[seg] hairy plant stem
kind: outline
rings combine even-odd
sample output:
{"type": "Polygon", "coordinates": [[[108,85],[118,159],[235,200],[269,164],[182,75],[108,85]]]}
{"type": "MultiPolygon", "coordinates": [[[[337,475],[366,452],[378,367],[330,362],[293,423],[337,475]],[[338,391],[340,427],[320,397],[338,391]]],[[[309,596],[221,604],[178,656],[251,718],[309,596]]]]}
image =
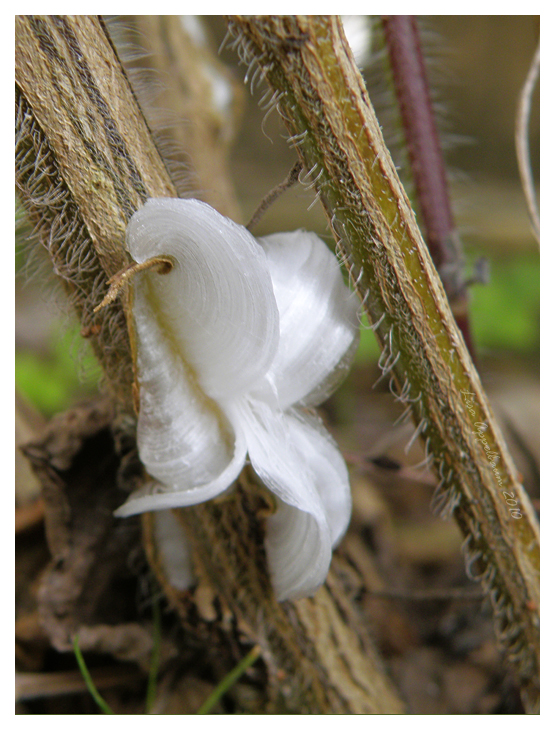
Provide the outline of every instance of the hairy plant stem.
{"type": "MultiPolygon", "coordinates": [[[[129,300],[115,302],[92,315],[107,291],[108,281],[130,263],[125,248],[125,231],[128,219],[149,198],[177,195],[102,23],[96,16],[16,16],[16,181],[23,203],[36,227],[38,238],[49,252],[55,272],[62,277],[78,312],[91,335],[112,392],[123,412],[127,437],[134,438],[133,328],[129,300]]],[[[227,498],[177,511],[191,543],[200,584],[211,588],[217,605],[226,607],[221,631],[237,640],[246,638],[261,647],[268,678],[265,709],[301,713],[399,713],[404,708],[382,667],[365,624],[349,597],[349,586],[339,557],[335,555],[328,581],[313,599],[278,604],[269,583],[263,546],[264,505],[257,488],[243,474],[243,484],[227,498]]],[[[150,515],[143,516],[145,549],[171,603],[183,614],[192,598],[181,595],[169,584],[157,556],[150,515]]]]}
{"type": "Polygon", "coordinates": [[[228,26],[241,59],[253,70],[256,64],[270,88],[268,95],[280,113],[325,210],[339,250],[383,349],[379,364],[396,397],[408,410],[440,479],[434,506],[444,514],[453,514],[462,531],[469,573],[480,580],[493,605],[499,639],[519,677],[525,706],[531,713],[537,711],[539,688],[539,539],[537,522],[450,309],[447,299],[383,139],[368,95],[337,16],[228,16],[228,26]]]}

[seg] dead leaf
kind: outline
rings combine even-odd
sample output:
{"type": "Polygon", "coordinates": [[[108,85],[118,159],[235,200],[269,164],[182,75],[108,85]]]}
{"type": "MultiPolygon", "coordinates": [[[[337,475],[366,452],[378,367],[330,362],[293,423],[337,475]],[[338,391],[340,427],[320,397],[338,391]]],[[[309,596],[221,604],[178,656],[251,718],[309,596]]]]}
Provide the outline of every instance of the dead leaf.
{"type": "Polygon", "coordinates": [[[103,629],[91,643],[116,656],[122,651],[122,645],[137,646],[137,634],[142,629],[136,624],[129,625],[130,619],[136,618],[137,578],[129,566],[142,556],[138,519],[117,520],[112,513],[126,499],[126,493],[121,488],[121,454],[117,453],[112,429],[113,409],[107,401],[101,401],[78,407],[54,418],[46,429],[41,439],[27,445],[24,450],[41,482],[45,509],[46,536],[52,559],[42,579],[39,594],[39,610],[43,626],[54,647],[60,651],[72,650],[72,638],[76,631],[83,633],[83,627],[106,626],[119,628],[109,635],[103,629]]]}

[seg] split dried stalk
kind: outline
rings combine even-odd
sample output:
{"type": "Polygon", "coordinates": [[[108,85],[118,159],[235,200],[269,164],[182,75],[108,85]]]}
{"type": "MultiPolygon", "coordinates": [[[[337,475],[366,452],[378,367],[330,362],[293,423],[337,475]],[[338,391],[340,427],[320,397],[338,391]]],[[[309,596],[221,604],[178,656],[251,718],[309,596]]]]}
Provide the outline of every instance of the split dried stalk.
{"type": "Polygon", "coordinates": [[[261,74],[270,87],[267,97],[280,113],[324,207],[340,253],[383,349],[379,364],[398,401],[406,407],[441,480],[434,501],[439,512],[453,514],[462,531],[469,573],[480,580],[491,599],[500,641],[519,676],[525,708],[531,712],[537,711],[539,688],[539,538],[537,521],[447,302],[446,296],[382,137],[364,82],[355,64],[337,16],[228,16],[235,47],[251,73],[261,74]]]}
{"type": "MultiPolygon", "coordinates": [[[[150,197],[176,196],[174,188],[101,21],[95,16],[17,16],[16,21],[16,180],[23,204],[36,227],[38,237],[49,252],[55,270],[64,281],[106,373],[113,394],[123,409],[128,437],[134,434],[132,361],[130,339],[126,331],[127,303],[116,303],[93,314],[107,292],[107,281],[130,263],[125,248],[125,228],[130,216],[150,197]]],[[[178,511],[192,545],[199,577],[231,611],[239,634],[246,635],[261,647],[269,678],[268,707],[283,711],[316,713],[397,713],[404,709],[382,667],[364,624],[350,600],[344,583],[346,579],[336,556],[326,585],[313,599],[277,604],[270,585],[263,548],[262,504],[256,488],[246,482],[230,498],[178,511]]],[[[152,526],[147,514],[144,518],[146,548],[157,570],[155,545],[148,539],[152,526]]],[[[183,609],[182,597],[168,590],[171,602],[183,609]]]]}

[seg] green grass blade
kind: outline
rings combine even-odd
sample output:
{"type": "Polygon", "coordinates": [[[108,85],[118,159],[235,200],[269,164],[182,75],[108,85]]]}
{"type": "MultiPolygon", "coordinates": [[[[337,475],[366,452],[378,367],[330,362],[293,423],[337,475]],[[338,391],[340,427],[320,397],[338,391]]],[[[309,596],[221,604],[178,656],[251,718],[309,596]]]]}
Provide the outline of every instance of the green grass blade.
{"type": "Polygon", "coordinates": [[[114,714],[112,710],[98,692],[95,686],[92,678],[87,668],[82,654],[79,647],[78,640],[78,635],[75,635],[73,642],[73,647],[78,665],[88,690],[101,711],[105,714],[114,714]]]}
{"type": "Polygon", "coordinates": [[[210,695],[197,712],[200,715],[209,713],[211,709],[215,706],[222,696],[233,686],[249,667],[252,666],[261,654],[261,648],[256,644],[251,650],[236,666],[232,671],[228,673],[210,695]]]}

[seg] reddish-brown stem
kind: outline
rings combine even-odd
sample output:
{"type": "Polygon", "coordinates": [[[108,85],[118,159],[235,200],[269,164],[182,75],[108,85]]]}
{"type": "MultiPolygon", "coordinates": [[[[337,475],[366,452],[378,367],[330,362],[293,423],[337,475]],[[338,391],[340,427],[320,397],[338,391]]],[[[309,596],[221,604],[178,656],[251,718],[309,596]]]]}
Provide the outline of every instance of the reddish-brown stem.
{"type": "Polygon", "coordinates": [[[383,16],[382,21],[392,74],[407,146],[424,236],[434,263],[440,274],[458,325],[462,332],[468,348],[472,352],[472,345],[463,275],[463,262],[454,222],[444,162],[438,134],[418,29],[415,16],[383,16]]]}

